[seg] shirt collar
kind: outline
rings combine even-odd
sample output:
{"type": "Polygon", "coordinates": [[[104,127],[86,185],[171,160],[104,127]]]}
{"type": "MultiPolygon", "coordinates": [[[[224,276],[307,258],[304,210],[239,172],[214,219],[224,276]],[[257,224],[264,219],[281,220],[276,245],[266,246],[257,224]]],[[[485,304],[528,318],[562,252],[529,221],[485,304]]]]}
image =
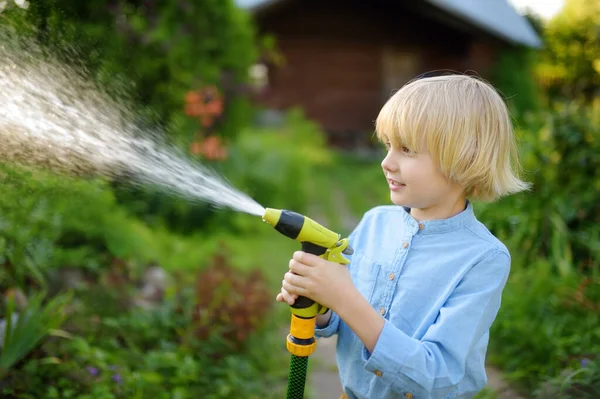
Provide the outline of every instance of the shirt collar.
{"type": "Polygon", "coordinates": [[[456,230],[462,227],[470,224],[475,221],[475,217],[472,204],[467,199],[465,209],[461,212],[449,218],[445,219],[423,221],[419,222],[410,215],[410,208],[406,207],[401,207],[403,210],[402,214],[409,231],[410,229],[413,234],[435,234],[444,233],[456,230]]]}

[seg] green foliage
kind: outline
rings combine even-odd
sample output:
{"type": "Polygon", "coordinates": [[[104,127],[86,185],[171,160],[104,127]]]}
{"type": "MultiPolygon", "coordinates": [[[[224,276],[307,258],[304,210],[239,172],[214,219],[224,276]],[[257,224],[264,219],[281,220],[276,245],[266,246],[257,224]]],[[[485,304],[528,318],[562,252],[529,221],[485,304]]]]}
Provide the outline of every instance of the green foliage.
{"type": "Polygon", "coordinates": [[[3,195],[0,199],[0,211],[2,215],[0,250],[1,260],[4,265],[0,278],[0,287],[20,286],[25,292],[31,286],[45,287],[48,270],[58,267],[72,266],[95,270],[106,264],[112,257],[136,255],[143,259],[143,245],[128,227],[132,227],[133,223],[122,210],[117,207],[112,194],[103,183],[96,181],[74,180],[35,170],[4,166],[0,170],[3,175],[3,195]]]}
{"type": "Polygon", "coordinates": [[[577,98],[581,96],[590,98],[596,95],[600,84],[600,42],[598,34],[598,29],[600,25],[600,0],[567,0],[562,11],[548,23],[544,33],[546,46],[542,55],[542,61],[536,69],[541,82],[552,96],[558,95],[568,98],[577,98]]]}
{"type": "Polygon", "coordinates": [[[2,23],[16,27],[20,33],[34,37],[66,62],[84,67],[101,86],[117,97],[130,97],[150,121],[167,127],[177,141],[187,144],[200,127],[197,121],[184,116],[184,99],[187,92],[206,85],[216,84],[224,91],[227,101],[225,113],[217,129],[223,135],[232,136],[249,121],[249,107],[242,98],[243,87],[249,78],[248,69],[258,56],[253,26],[247,14],[236,6],[233,0],[213,0],[200,2],[121,0],[110,2],[104,0],[82,1],[72,0],[51,0],[47,1],[32,1],[28,10],[12,9],[5,13],[2,23]]]}
{"type": "Polygon", "coordinates": [[[473,397],[475,398],[473,399],[498,399],[498,397],[496,393],[489,389],[485,388],[473,397]]]}
{"type": "MultiPolygon", "coordinates": [[[[4,165],[1,170],[4,195],[0,199],[0,210],[2,215],[0,252],[4,266],[0,282],[8,286],[17,285],[24,289],[27,283],[43,286],[45,281],[44,270],[52,266],[53,261],[59,262],[61,255],[69,257],[68,249],[70,232],[77,232],[77,227],[86,226],[88,237],[73,234],[78,240],[77,244],[92,238],[98,230],[102,228],[100,224],[92,225],[90,215],[95,214],[97,223],[102,214],[101,208],[106,208],[106,192],[102,193],[98,185],[86,182],[74,182],[70,184],[66,181],[43,172],[27,170],[4,165]],[[64,252],[59,256],[55,251],[56,245],[62,237],[66,238],[64,252]],[[96,200],[87,203],[92,197],[96,200]]],[[[80,247],[74,247],[74,254],[85,255],[85,251],[80,247]]]]}
{"type": "Polygon", "coordinates": [[[511,378],[532,391],[543,378],[558,376],[563,369],[579,365],[582,359],[592,357],[600,352],[600,343],[597,339],[600,333],[600,312],[589,304],[600,301],[600,284],[594,283],[581,290],[579,286],[581,280],[577,277],[558,277],[553,270],[552,266],[547,260],[540,260],[525,269],[517,269],[512,273],[503,296],[503,303],[497,319],[492,327],[490,346],[490,358],[493,363],[499,365],[511,378]]]}
{"type": "Polygon", "coordinates": [[[561,275],[567,275],[577,270],[589,273],[599,264],[600,254],[597,242],[600,210],[600,132],[598,121],[600,116],[598,104],[585,106],[573,103],[566,105],[556,104],[556,108],[529,118],[528,123],[520,132],[522,161],[525,172],[525,178],[533,184],[532,191],[513,196],[491,205],[478,204],[480,218],[495,234],[509,246],[518,265],[529,266],[540,256],[549,258],[561,275]]]}
{"type": "Polygon", "coordinates": [[[594,399],[600,397],[600,364],[597,360],[583,359],[579,368],[572,370],[566,370],[560,376],[553,379],[544,384],[537,392],[535,399],[594,399]]]}
{"type": "Polygon", "coordinates": [[[324,133],[316,124],[304,118],[300,110],[292,110],[286,116],[285,122],[281,127],[267,128],[249,128],[244,130],[232,145],[229,159],[223,166],[224,173],[236,187],[250,195],[265,207],[290,209],[300,212],[305,211],[309,196],[311,183],[317,167],[331,164],[331,152],[326,146],[324,133]]]}
{"type": "Polygon", "coordinates": [[[19,314],[15,310],[15,301],[12,295],[8,297],[4,314],[5,325],[0,331],[0,343],[0,379],[4,377],[10,370],[14,366],[34,349],[42,339],[49,335],[55,334],[62,335],[57,330],[66,319],[66,308],[71,298],[71,294],[65,294],[54,297],[44,304],[44,294],[38,294],[30,300],[29,304],[19,314]]]}
{"type": "Polygon", "coordinates": [[[131,271],[119,264],[106,270],[73,299],[71,316],[63,328],[73,339],[47,339],[39,350],[30,354],[0,382],[2,397],[30,398],[35,397],[53,398],[84,397],[128,398],[145,397],[170,398],[228,398],[233,397],[268,398],[280,396],[285,380],[285,340],[277,335],[279,320],[268,316],[272,295],[266,289],[266,280],[256,273],[234,271],[228,257],[219,256],[213,267],[199,273],[180,273],[164,288],[163,296],[141,309],[138,305],[140,292],[135,288],[139,283],[131,278],[131,271]],[[228,277],[225,282],[221,277],[223,273],[228,277]]]}
{"type": "Polygon", "coordinates": [[[46,287],[49,277],[62,268],[84,269],[87,273],[97,274],[113,262],[115,258],[128,260],[139,266],[155,262],[165,267],[189,269],[208,257],[215,247],[215,241],[196,236],[188,237],[176,236],[162,228],[150,229],[147,225],[131,216],[117,202],[114,194],[105,182],[90,180],[76,180],[40,171],[2,165],[1,170],[3,194],[0,198],[0,264],[0,288],[19,287],[27,293],[37,287],[46,287]]]}
{"type": "Polygon", "coordinates": [[[533,73],[536,62],[539,56],[535,51],[527,48],[509,48],[501,51],[497,60],[492,68],[490,80],[499,91],[508,104],[512,117],[517,123],[521,123],[526,117],[526,116],[541,110],[541,91],[533,73]]]}

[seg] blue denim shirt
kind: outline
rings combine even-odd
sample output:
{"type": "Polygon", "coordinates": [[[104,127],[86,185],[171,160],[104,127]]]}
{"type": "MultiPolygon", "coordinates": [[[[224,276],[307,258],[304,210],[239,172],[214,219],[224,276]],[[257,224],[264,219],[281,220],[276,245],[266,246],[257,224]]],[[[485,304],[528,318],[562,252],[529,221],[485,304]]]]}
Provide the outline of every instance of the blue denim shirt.
{"type": "Polygon", "coordinates": [[[499,310],[502,291],[509,275],[510,257],[508,250],[474,215],[471,203],[467,202],[466,210],[448,219],[419,222],[410,216],[408,208],[396,206],[381,206],[368,211],[349,238],[355,251],[349,266],[353,282],[361,293],[386,320],[374,350],[371,354],[349,327],[334,312],[327,327],[315,329],[317,337],[327,337],[338,333],[337,360],[342,386],[349,398],[370,399],[400,398],[437,399],[471,398],[484,387],[487,381],[484,365],[489,336],[489,329],[499,310]]]}

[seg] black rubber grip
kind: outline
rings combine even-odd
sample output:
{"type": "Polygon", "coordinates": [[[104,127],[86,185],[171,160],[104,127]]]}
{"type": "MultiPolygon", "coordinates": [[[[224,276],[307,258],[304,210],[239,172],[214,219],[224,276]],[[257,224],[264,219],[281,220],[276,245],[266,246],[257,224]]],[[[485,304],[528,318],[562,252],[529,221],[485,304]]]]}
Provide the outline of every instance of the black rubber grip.
{"type": "MultiPolygon", "coordinates": [[[[302,251],[308,253],[319,256],[323,254],[327,251],[327,248],[322,247],[309,242],[302,242],[302,251]]],[[[302,309],[307,308],[313,305],[314,301],[306,297],[299,296],[291,307],[298,309],[302,309]]]]}

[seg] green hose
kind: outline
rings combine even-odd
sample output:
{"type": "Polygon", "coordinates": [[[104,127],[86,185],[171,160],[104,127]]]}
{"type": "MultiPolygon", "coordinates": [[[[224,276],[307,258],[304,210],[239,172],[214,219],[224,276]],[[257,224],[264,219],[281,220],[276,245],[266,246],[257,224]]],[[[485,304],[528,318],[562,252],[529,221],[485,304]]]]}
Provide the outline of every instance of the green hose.
{"type": "Polygon", "coordinates": [[[306,380],[308,363],[308,357],[302,357],[294,355],[291,355],[288,382],[288,386],[286,399],[304,399],[304,393],[306,380]]]}

